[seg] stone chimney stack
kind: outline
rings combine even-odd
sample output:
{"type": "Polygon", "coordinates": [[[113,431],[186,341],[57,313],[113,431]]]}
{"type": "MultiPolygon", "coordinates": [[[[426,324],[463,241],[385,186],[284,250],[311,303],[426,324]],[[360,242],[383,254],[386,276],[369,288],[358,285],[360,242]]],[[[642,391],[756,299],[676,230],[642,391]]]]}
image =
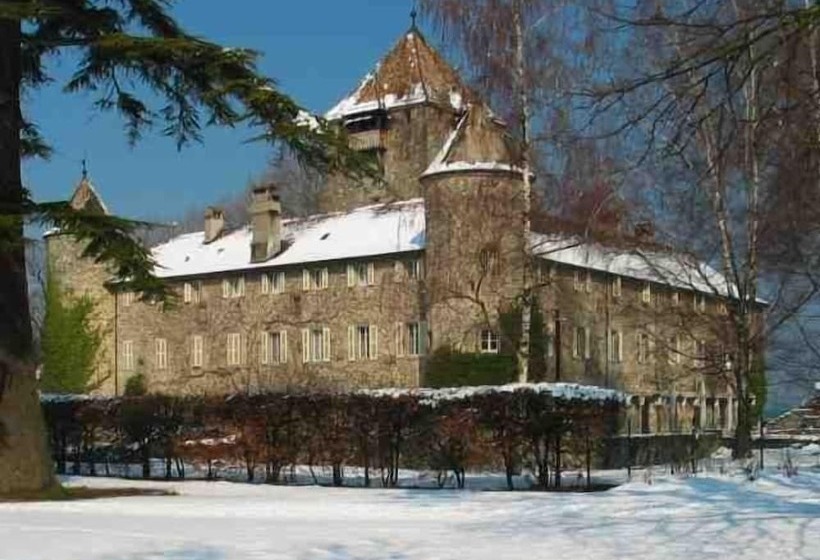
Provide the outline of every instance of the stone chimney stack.
{"type": "Polygon", "coordinates": [[[204,243],[210,243],[218,238],[223,232],[225,223],[223,210],[215,207],[208,207],[204,214],[204,243]]]}
{"type": "Polygon", "coordinates": [[[276,187],[272,184],[255,187],[252,192],[252,198],[250,208],[252,236],[251,247],[251,261],[258,262],[268,260],[280,252],[281,248],[281,207],[276,187]]]}

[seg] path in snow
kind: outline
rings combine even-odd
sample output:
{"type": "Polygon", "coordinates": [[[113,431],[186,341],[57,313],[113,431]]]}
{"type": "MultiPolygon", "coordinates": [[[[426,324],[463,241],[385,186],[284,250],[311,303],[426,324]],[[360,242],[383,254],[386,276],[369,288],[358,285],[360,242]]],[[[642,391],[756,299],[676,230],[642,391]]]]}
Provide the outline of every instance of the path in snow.
{"type": "Polygon", "coordinates": [[[771,474],[751,484],[740,477],[710,477],[629,484],[607,492],[592,494],[562,494],[449,491],[336,489],[315,487],[276,487],[218,482],[157,483],[103,479],[73,479],[71,483],[97,486],[142,486],[174,488],[180,496],[122,498],[67,502],[0,504],[0,559],[178,560],[277,559],[364,560],[554,558],[595,559],[627,558],[656,559],[728,558],[739,559],[820,559],[820,472],[805,472],[790,480],[771,474]]]}

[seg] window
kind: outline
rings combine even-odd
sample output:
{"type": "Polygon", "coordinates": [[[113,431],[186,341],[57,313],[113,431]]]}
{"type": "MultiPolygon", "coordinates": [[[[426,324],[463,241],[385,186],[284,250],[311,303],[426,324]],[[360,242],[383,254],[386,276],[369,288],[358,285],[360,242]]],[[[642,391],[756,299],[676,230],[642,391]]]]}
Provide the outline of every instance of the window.
{"type": "Polygon", "coordinates": [[[667,360],[670,365],[680,364],[680,339],[679,335],[675,335],[669,339],[669,346],[667,352],[667,360]]]}
{"type": "Polygon", "coordinates": [[[134,371],[134,363],[133,342],[130,340],[125,340],[122,344],[122,367],[124,371],[134,371]]]}
{"type": "Polygon", "coordinates": [[[155,341],[155,367],[158,369],[163,370],[167,368],[167,343],[166,339],[162,338],[156,338],[155,341]]]}
{"type": "Polygon", "coordinates": [[[637,336],[637,359],[638,363],[648,363],[649,359],[650,351],[650,341],[649,334],[644,332],[640,332],[637,336]]]}
{"type": "Polygon", "coordinates": [[[201,281],[193,281],[191,282],[185,282],[183,286],[183,300],[185,304],[192,303],[199,303],[201,300],[201,281]]]}
{"type": "Polygon", "coordinates": [[[611,281],[611,292],[612,296],[616,298],[621,297],[622,291],[622,281],[620,276],[614,276],[611,281]]]}
{"type": "Polygon", "coordinates": [[[618,330],[611,330],[609,336],[609,345],[608,349],[609,357],[609,361],[615,363],[620,363],[622,360],[622,333],[618,330]]]}
{"type": "Polygon", "coordinates": [[[586,271],[585,274],[585,289],[586,293],[591,293],[592,291],[592,276],[590,271],[586,271]]]}
{"type": "Polygon", "coordinates": [[[707,353],[707,346],[705,340],[697,340],[695,348],[695,359],[696,363],[699,367],[703,367],[706,363],[707,353]]]}
{"type": "Polygon", "coordinates": [[[227,348],[226,362],[228,366],[237,366],[242,364],[243,358],[242,338],[240,333],[229,333],[227,336],[227,348]]]}
{"type": "Polygon", "coordinates": [[[490,275],[496,274],[498,272],[499,260],[499,254],[497,249],[493,248],[484,248],[479,253],[479,263],[482,273],[490,275]]]}
{"type": "Polygon", "coordinates": [[[260,290],[262,294],[280,294],[285,292],[285,272],[269,272],[267,273],[262,273],[260,277],[260,290]]]}
{"type": "Polygon", "coordinates": [[[575,270],[573,276],[573,287],[574,291],[580,291],[582,290],[582,286],[581,273],[579,270],[575,270]]]}
{"type": "Polygon", "coordinates": [[[701,313],[705,312],[706,308],[706,299],[705,295],[696,293],[693,297],[694,310],[701,313]]]}
{"type": "Polygon", "coordinates": [[[672,306],[677,307],[680,305],[680,292],[676,290],[674,290],[671,294],[671,302],[672,306]]]}
{"type": "Polygon", "coordinates": [[[347,283],[348,287],[361,286],[366,286],[375,284],[375,264],[371,262],[369,263],[352,263],[347,265],[347,283]]]}
{"type": "Polygon", "coordinates": [[[407,279],[414,281],[419,280],[423,277],[422,266],[422,261],[419,259],[412,259],[404,263],[407,279]]]}
{"type": "Polygon", "coordinates": [[[574,332],[573,354],[575,358],[582,359],[590,359],[590,336],[591,334],[589,329],[582,326],[577,326],[574,332]]]}
{"type": "Polygon", "coordinates": [[[641,302],[646,304],[650,304],[652,295],[651,294],[651,285],[649,282],[645,282],[642,287],[640,294],[641,302]]]}
{"type": "Polygon", "coordinates": [[[238,298],[244,296],[245,290],[245,281],[244,276],[239,276],[234,278],[229,278],[223,279],[222,287],[223,289],[223,298],[238,298]]]}
{"type": "Polygon", "coordinates": [[[728,315],[728,308],[725,302],[720,302],[718,307],[718,311],[720,315],[724,315],[724,316],[728,315]]]}
{"type": "Polygon", "coordinates": [[[195,368],[199,368],[203,367],[204,360],[203,357],[204,351],[203,337],[199,335],[194,335],[191,340],[191,366],[195,368]]]}
{"type": "Polygon", "coordinates": [[[481,331],[480,340],[480,349],[481,353],[490,354],[495,354],[499,353],[500,345],[500,338],[498,334],[491,330],[486,329],[481,331]]]}
{"type": "Polygon", "coordinates": [[[287,362],[287,331],[264,331],[260,333],[260,362],[263,364],[272,365],[283,364],[287,362]]]}
{"type": "Polygon", "coordinates": [[[348,327],[348,360],[359,360],[376,359],[378,356],[378,326],[364,324],[362,325],[352,325],[348,327]]]}
{"type": "Polygon", "coordinates": [[[396,328],[396,347],[398,356],[416,356],[423,355],[425,350],[426,324],[419,322],[411,322],[407,323],[397,323],[396,328]]]}
{"type": "Polygon", "coordinates": [[[303,269],[303,291],[319,290],[328,288],[329,280],[328,268],[316,268],[314,269],[303,269]]]}
{"type": "Polygon", "coordinates": [[[302,350],[304,363],[313,362],[329,362],[331,358],[331,352],[330,341],[331,337],[329,328],[318,328],[302,329],[302,350]]]}
{"type": "Polygon", "coordinates": [[[130,291],[125,291],[121,293],[121,297],[122,305],[125,307],[131,306],[134,300],[134,292],[130,291]]]}

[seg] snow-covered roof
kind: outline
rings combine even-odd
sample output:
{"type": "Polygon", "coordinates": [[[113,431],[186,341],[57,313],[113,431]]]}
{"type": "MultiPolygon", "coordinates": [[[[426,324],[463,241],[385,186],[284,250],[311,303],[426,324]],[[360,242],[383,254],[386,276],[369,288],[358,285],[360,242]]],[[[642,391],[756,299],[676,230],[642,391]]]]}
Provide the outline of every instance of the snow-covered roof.
{"type": "Polygon", "coordinates": [[[329,110],[324,116],[329,120],[335,120],[378,109],[389,109],[432,101],[448,104],[456,110],[460,110],[465,99],[470,94],[463,85],[454,69],[429,45],[419,31],[414,28],[405,34],[376,66],[374,70],[366,75],[355,90],[329,110]]]}
{"type": "Polygon", "coordinates": [[[154,248],[152,254],[158,266],[155,273],[162,278],[199,275],[248,269],[280,266],[417,251],[424,248],[425,221],[423,199],[413,199],[407,201],[361,207],[349,212],[320,215],[302,219],[286,219],[282,223],[283,252],[271,259],[261,262],[251,262],[251,230],[247,226],[227,233],[210,243],[204,243],[204,232],[184,234],[154,248]]]}
{"type": "Polygon", "coordinates": [[[643,251],[639,249],[622,249],[604,246],[599,243],[581,240],[575,237],[552,234],[531,233],[530,244],[532,253],[546,260],[646,281],[655,282],[695,291],[734,297],[737,292],[726,281],[724,275],[706,263],[693,261],[686,256],[667,253],[643,251]]]}

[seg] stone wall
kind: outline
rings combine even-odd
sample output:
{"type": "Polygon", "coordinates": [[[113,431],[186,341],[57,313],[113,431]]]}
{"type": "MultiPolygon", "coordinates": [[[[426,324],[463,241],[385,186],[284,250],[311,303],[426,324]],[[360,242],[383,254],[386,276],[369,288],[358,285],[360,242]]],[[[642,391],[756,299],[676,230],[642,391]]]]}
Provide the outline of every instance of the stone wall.
{"type": "Polygon", "coordinates": [[[91,326],[99,330],[102,338],[96,361],[95,370],[91,383],[95,390],[105,394],[113,394],[115,389],[115,342],[114,323],[116,310],[114,295],[105,288],[105,283],[112,277],[106,267],[81,257],[84,247],[69,235],[51,234],[46,237],[47,260],[50,272],[55,274],[60,288],[67,297],[89,296],[94,303],[91,326]]]}
{"type": "Polygon", "coordinates": [[[491,328],[497,332],[499,316],[513,307],[521,293],[524,250],[520,177],[514,174],[493,172],[468,174],[440,174],[424,178],[426,193],[426,257],[430,304],[430,320],[433,348],[448,346],[466,351],[478,351],[480,330],[491,328]]]}
{"type": "MultiPolygon", "coordinates": [[[[714,360],[700,360],[696,343],[705,340],[709,351],[715,351],[715,341],[725,336],[726,318],[721,315],[720,302],[707,296],[705,309],[695,308],[693,291],[678,290],[656,283],[650,284],[650,302],[642,301],[646,282],[620,277],[620,296],[613,293],[614,275],[542,260],[536,271],[539,301],[549,335],[554,337],[556,313],[561,324],[561,380],[582,382],[611,387],[637,394],[676,394],[689,395],[726,393],[729,381],[723,373],[714,369],[714,360]],[[575,354],[576,327],[589,329],[590,357],[575,354]],[[606,336],[613,331],[620,333],[621,351],[619,356],[611,336],[606,336]],[[646,334],[647,352],[642,356],[639,350],[639,337],[646,334]]],[[[555,348],[548,357],[547,369],[549,378],[555,379],[555,348]]]]}
{"type": "Polygon", "coordinates": [[[388,127],[380,134],[382,150],[378,151],[383,170],[384,184],[356,183],[345,177],[331,177],[320,197],[320,212],[347,210],[370,203],[404,200],[422,196],[423,192],[418,179],[441,148],[456,124],[457,117],[452,108],[430,104],[393,108],[388,114],[388,127]]]}
{"type": "MultiPolygon", "coordinates": [[[[419,253],[370,259],[374,266],[374,285],[347,287],[347,261],[311,264],[307,269],[328,268],[328,288],[305,291],[302,284],[303,267],[278,268],[286,274],[284,294],[261,294],[261,271],[231,274],[226,277],[245,277],[245,295],[237,298],[222,298],[222,275],[202,279],[202,295],[199,303],[179,303],[175,308],[163,311],[160,306],[137,302],[121,306],[118,326],[121,352],[124,341],[131,341],[136,361],[134,369],[126,372],[120,359],[121,387],[127,377],[142,372],[147,378],[149,390],[173,393],[237,391],[290,387],[355,387],[414,386],[419,385],[420,357],[398,355],[396,344],[397,324],[422,320],[421,295],[424,283],[406,278],[402,263],[419,258],[419,253]],[[350,361],[348,353],[348,326],[368,323],[378,328],[377,355],[374,359],[350,361]],[[311,327],[327,327],[331,333],[331,358],[326,363],[303,363],[301,331],[311,327]],[[260,363],[261,331],[287,331],[287,363],[266,366],[260,363]],[[244,345],[244,364],[240,367],[227,367],[227,333],[241,333],[244,345]],[[204,363],[202,368],[191,366],[191,338],[194,334],[204,338],[204,363]],[[156,338],[165,338],[169,365],[163,370],[156,367],[156,338]]],[[[181,296],[184,279],[173,281],[181,296]]]]}

